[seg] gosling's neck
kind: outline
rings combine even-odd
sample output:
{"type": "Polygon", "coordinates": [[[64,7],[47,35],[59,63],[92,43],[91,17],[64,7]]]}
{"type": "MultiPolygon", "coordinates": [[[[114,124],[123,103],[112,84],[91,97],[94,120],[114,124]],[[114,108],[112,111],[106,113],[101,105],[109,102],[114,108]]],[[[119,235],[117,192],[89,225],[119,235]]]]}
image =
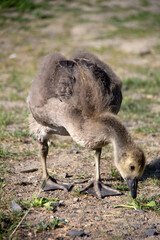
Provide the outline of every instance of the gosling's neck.
{"type": "Polygon", "coordinates": [[[71,123],[68,118],[66,122],[65,120],[65,126],[71,137],[78,143],[82,146],[85,147],[94,149],[103,147],[109,143],[109,142],[113,144],[114,145],[115,159],[118,159],[118,157],[128,146],[133,144],[132,140],[128,132],[121,122],[118,117],[112,114],[108,113],[107,113],[94,118],[86,119],[83,122],[83,118],[81,122],[80,123],[80,118],[76,117],[71,123]]]}
{"type": "Polygon", "coordinates": [[[106,126],[106,135],[110,143],[111,142],[113,144],[114,148],[114,155],[115,163],[117,162],[119,158],[125,151],[130,149],[135,145],[129,133],[125,127],[121,122],[117,116],[108,113],[103,116],[101,116],[101,120],[104,125],[106,126]]]}

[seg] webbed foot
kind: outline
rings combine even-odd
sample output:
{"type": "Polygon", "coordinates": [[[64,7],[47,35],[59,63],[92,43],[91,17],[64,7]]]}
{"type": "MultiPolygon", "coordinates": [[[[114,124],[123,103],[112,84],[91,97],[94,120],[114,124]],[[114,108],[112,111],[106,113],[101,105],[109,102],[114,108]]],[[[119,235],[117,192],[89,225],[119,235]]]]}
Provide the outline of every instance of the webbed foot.
{"type": "Polygon", "coordinates": [[[100,199],[105,197],[108,196],[121,195],[122,193],[117,190],[115,190],[107,186],[100,181],[92,181],[87,187],[80,191],[81,193],[83,192],[87,192],[94,196],[95,196],[100,199]]]}
{"type": "Polygon", "coordinates": [[[44,191],[48,191],[61,189],[62,190],[69,191],[73,186],[73,184],[71,183],[64,183],[54,179],[55,178],[53,178],[49,176],[49,178],[44,180],[41,187],[44,191]]]}

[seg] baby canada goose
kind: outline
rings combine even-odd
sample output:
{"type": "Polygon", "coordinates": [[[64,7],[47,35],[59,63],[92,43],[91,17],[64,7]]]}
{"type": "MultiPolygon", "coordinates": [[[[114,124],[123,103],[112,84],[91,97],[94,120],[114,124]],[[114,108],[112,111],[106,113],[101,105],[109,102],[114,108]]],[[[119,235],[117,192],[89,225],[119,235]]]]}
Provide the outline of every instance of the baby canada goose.
{"type": "Polygon", "coordinates": [[[30,130],[34,135],[40,144],[41,158],[43,173],[43,177],[45,185],[44,190],[48,190],[63,189],[68,191],[72,186],[72,184],[62,183],[50,177],[47,171],[46,162],[48,151],[48,141],[52,134],[65,135],[70,135],[72,139],[82,146],[88,148],[95,150],[95,179],[82,191],[86,191],[99,198],[112,195],[117,195],[121,194],[119,191],[111,189],[102,183],[100,177],[100,168],[101,148],[111,142],[114,147],[114,162],[122,177],[126,180],[131,192],[132,197],[136,199],[138,179],[142,176],[145,165],[145,159],[143,151],[135,145],[128,132],[116,115],[120,108],[122,99],[121,88],[121,82],[108,65],[105,64],[92,54],[85,51],[77,51],[70,61],[56,52],[45,57],[33,82],[31,88],[28,98],[28,104],[32,114],[30,118],[30,130]]]}

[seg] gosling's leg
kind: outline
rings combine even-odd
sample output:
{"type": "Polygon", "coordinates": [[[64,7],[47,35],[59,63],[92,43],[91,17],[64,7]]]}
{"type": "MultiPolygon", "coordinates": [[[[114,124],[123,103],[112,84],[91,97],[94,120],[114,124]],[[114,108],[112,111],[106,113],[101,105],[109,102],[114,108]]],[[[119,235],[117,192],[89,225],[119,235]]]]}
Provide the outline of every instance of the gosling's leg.
{"type": "Polygon", "coordinates": [[[42,186],[41,186],[44,191],[54,190],[61,189],[67,191],[69,191],[73,185],[74,184],[65,183],[59,182],[61,181],[56,180],[50,176],[49,175],[47,170],[46,161],[48,153],[48,145],[47,141],[44,141],[40,143],[40,155],[42,167],[43,175],[43,181],[42,186]]]}
{"type": "Polygon", "coordinates": [[[95,171],[96,169],[95,176],[95,180],[90,183],[89,186],[88,186],[81,191],[82,192],[87,192],[100,199],[105,197],[108,196],[117,195],[121,195],[121,192],[118,191],[110,188],[102,183],[100,177],[100,162],[101,152],[101,148],[97,148],[95,154],[95,171]]]}

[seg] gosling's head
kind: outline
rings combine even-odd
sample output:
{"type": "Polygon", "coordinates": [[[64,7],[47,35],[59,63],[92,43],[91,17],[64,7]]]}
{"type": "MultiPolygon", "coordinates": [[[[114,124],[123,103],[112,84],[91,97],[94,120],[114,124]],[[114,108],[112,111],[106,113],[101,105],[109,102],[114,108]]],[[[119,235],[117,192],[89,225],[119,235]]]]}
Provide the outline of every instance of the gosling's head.
{"type": "Polygon", "coordinates": [[[131,196],[134,198],[136,198],[137,194],[137,190],[138,182],[139,178],[142,176],[145,166],[145,157],[143,151],[138,147],[135,146],[130,149],[122,153],[116,164],[119,171],[123,178],[124,179],[126,180],[129,188],[131,192],[131,196]]]}

